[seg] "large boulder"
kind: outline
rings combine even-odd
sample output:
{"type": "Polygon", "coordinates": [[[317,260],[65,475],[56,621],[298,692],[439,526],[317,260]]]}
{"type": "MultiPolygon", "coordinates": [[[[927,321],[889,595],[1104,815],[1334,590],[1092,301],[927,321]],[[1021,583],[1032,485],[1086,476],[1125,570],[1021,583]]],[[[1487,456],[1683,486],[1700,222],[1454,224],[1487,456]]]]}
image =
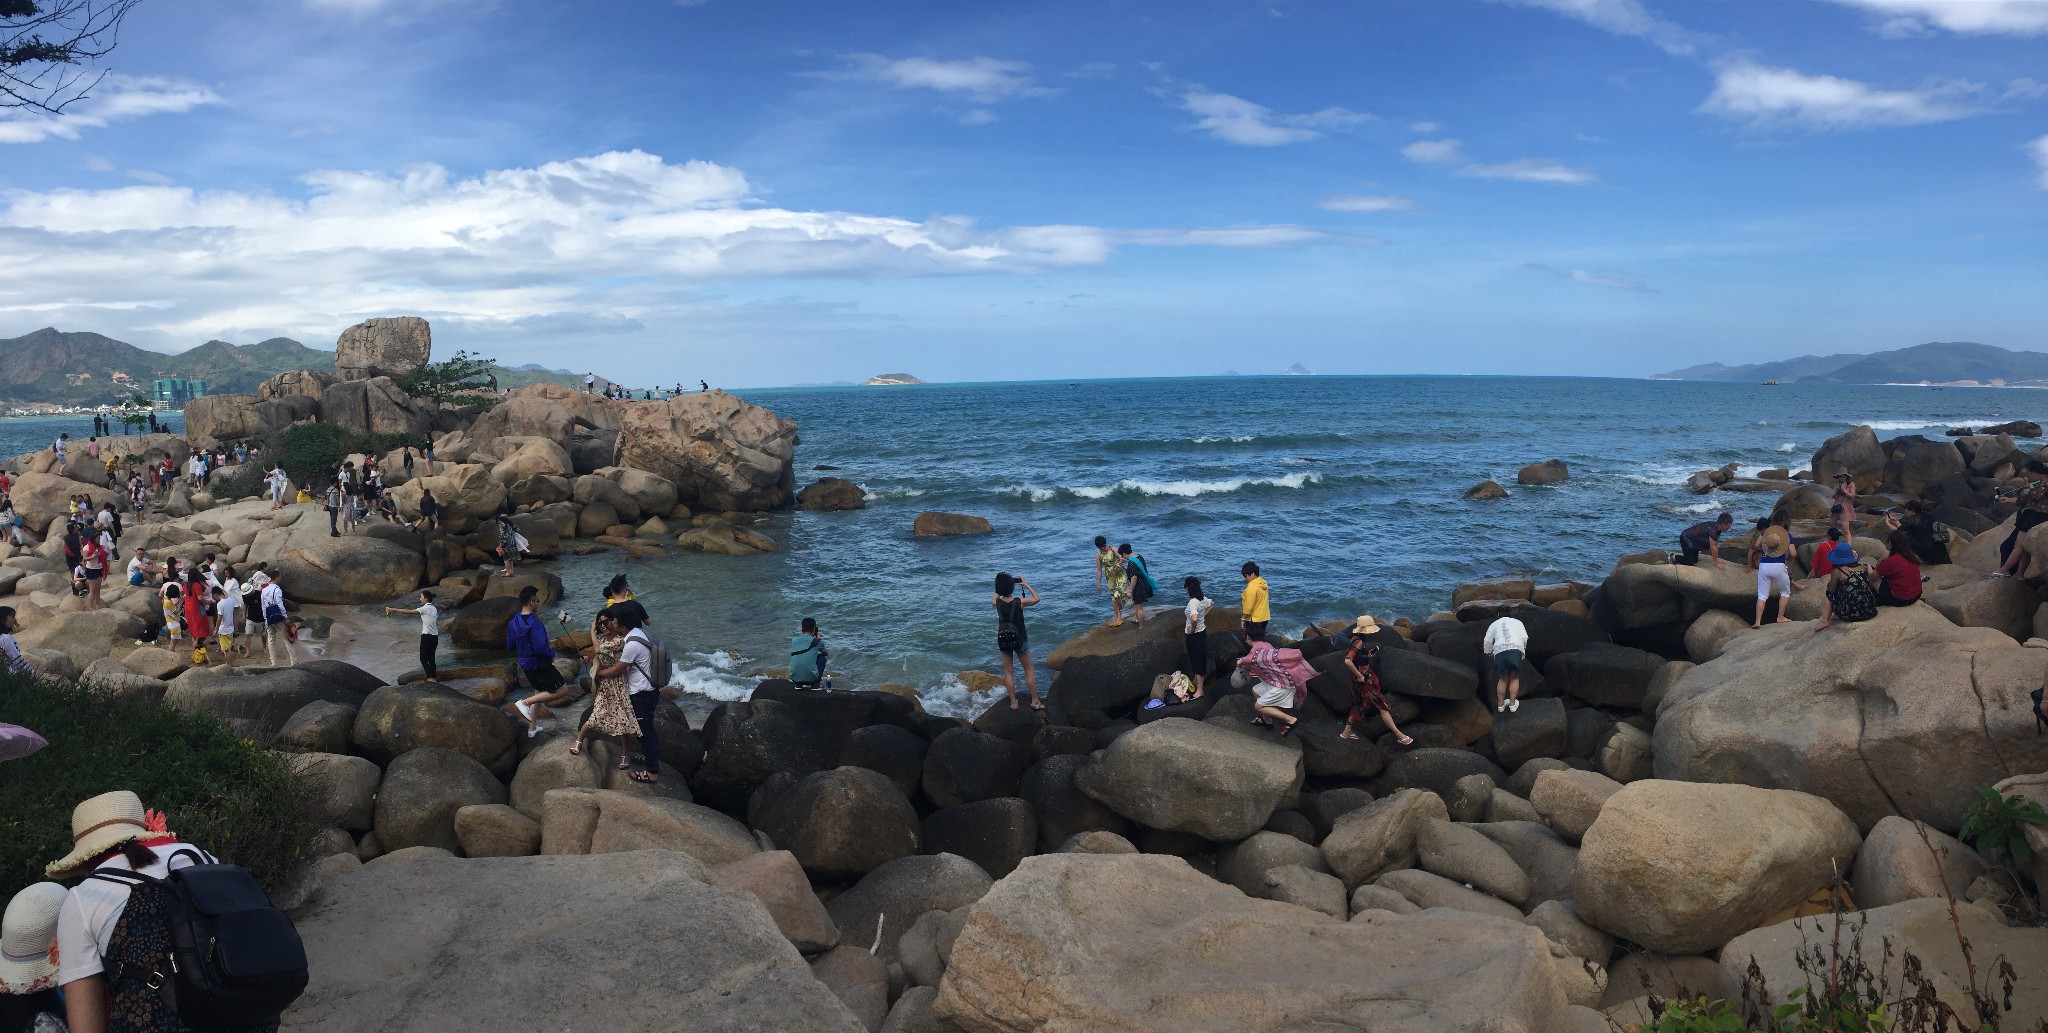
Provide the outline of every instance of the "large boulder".
{"type": "Polygon", "coordinates": [[[931,910],[948,911],[974,904],[988,892],[994,881],[979,865],[954,854],[905,856],[880,866],[825,906],[840,932],[843,943],[872,944],[879,932],[883,958],[895,961],[900,940],[917,917],[931,910]]]}
{"type": "MultiPolygon", "coordinates": [[[[2034,617],[2041,601],[2032,588],[2016,578],[1970,579],[1951,588],[1924,592],[1924,600],[1957,626],[1990,628],[2022,643],[2034,634],[2034,617]]],[[[2037,541],[2048,546],[2048,536],[2036,531],[2029,534],[2029,545],[2032,549],[2037,541]]]]}
{"type": "Polygon", "coordinates": [[[699,511],[761,511],[785,508],[794,498],[793,457],[797,439],[797,425],[721,391],[678,395],[665,401],[627,402],[622,405],[617,464],[657,474],[675,486],[680,503],[699,511]]]}
{"type": "Polygon", "coordinates": [[[1633,563],[1620,566],[1610,574],[1594,598],[1593,616],[1602,626],[1614,632],[1675,626],[1686,627],[1707,609],[1722,609],[1746,616],[1754,612],[1756,575],[1738,562],[1731,562],[1722,570],[1703,558],[1699,565],[1676,565],[1661,563],[1633,563]]]}
{"type": "Polygon", "coordinates": [[[1020,779],[1018,795],[1033,806],[1037,819],[1040,852],[1050,852],[1057,849],[1070,838],[1088,832],[1103,832],[1121,835],[1131,830],[1129,820],[1085,793],[1076,785],[1075,776],[1090,760],[1085,755],[1061,754],[1046,757],[1028,769],[1020,779]]]}
{"type": "Polygon", "coordinates": [[[538,851],[541,838],[541,829],[538,820],[505,804],[472,804],[458,809],[455,816],[455,832],[463,854],[469,857],[515,857],[531,855],[538,851]]]}
{"type": "Polygon", "coordinates": [[[337,375],[341,381],[357,381],[380,377],[397,377],[416,372],[425,367],[431,356],[431,333],[428,321],[416,316],[369,319],[347,328],[338,337],[335,362],[337,375]]]}
{"type": "Polygon", "coordinates": [[[891,860],[918,852],[920,843],[918,815],[902,791],[884,775],[861,767],[843,767],[806,774],[775,796],[753,822],[778,848],[792,852],[806,871],[822,879],[855,879],[891,860]]]}
{"type": "Polygon", "coordinates": [[[323,390],[318,404],[321,422],[339,426],[358,434],[398,434],[425,436],[433,429],[432,415],[420,406],[390,377],[378,376],[372,378],[346,381],[334,384],[323,390]]]}
{"type": "Polygon", "coordinates": [[[455,812],[468,805],[505,803],[506,788],[490,771],[465,755],[440,747],[426,747],[406,752],[389,763],[376,797],[374,831],[386,851],[426,845],[457,852],[461,846],[455,831],[455,812]]]}
{"type": "Polygon", "coordinates": [[[373,826],[377,794],[382,775],[376,764],[362,757],[323,753],[296,753],[284,757],[285,767],[299,777],[308,789],[306,812],[318,825],[358,832],[369,831],[373,826]]]}
{"type": "Polygon", "coordinates": [[[505,507],[509,496],[506,484],[490,476],[490,467],[476,463],[444,463],[436,464],[435,474],[412,479],[390,491],[402,519],[413,521],[419,518],[420,501],[424,493],[431,492],[438,506],[437,513],[443,530],[460,534],[475,530],[505,507]]]}
{"type": "Polygon", "coordinates": [[[1135,638],[1113,653],[1064,656],[1048,700],[1071,720],[1081,713],[1092,711],[1111,715],[1128,712],[1146,699],[1156,676],[1173,672],[1183,666],[1184,646],[1176,639],[1135,638]]]}
{"type": "Polygon", "coordinates": [[[1411,867],[1416,861],[1416,836],[1426,820],[1447,820],[1448,812],[1441,796],[1412,788],[1384,797],[1338,818],[1320,847],[1330,869],[1353,888],[1373,879],[1388,870],[1411,867]]]}
{"type": "Polygon", "coordinates": [[[1004,797],[971,802],[934,811],[924,819],[920,830],[924,851],[936,854],[955,854],[974,862],[996,879],[1006,877],[1025,858],[1037,852],[1039,833],[1037,817],[1031,804],[1018,797],[1004,797]]]}
{"type": "Polygon", "coordinates": [[[1929,607],[1883,608],[1874,621],[1837,625],[1817,635],[1806,625],[1775,625],[1741,636],[1717,660],[1685,670],[1662,703],[1653,735],[1655,775],[1660,779],[1743,783],[1808,792],[1831,800],[1866,830],[1890,813],[1913,818],[1945,830],[1958,829],[1979,785],[2048,768],[2048,737],[2034,736],[2029,693],[2041,683],[2041,655],[1988,628],[1958,628],[1929,607]]]}
{"type": "Polygon", "coordinates": [[[795,778],[836,766],[834,752],[822,734],[791,707],[773,700],[726,703],[714,710],[703,727],[704,759],[691,782],[693,791],[703,802],[731,814],[744,814],[749,797],[773,774],[786,773],[795,778]]]}
{"type": "Polygon", "coordinates": [[[248,563],[267,562],[289,598],[299,602],[345,604],[380,602],[404,595],[420,587],[426,564],[415,535],[403,527],[378,523],[368,524],[362,533],[332,537],[324,519],[300,519],[285,527],[259,531],[249,546],[248,563]]]}
{"type": "Polygon", "coordinates": [[[513,390],[508,396],[476,419],[467,432],[474,449],[495,450],[497,439],[505,437],[541,437],[560,443],[570,456],[577,474],[591,473],[616,464],[622,406],[577,390],[553,384],[539,384],[513,390]]]}
{"type": "Polygon", "coordinates": [[[94,611],[58,612],[42,618],[16,636],[19,646],[35,651],[54,651],[66,654],[81,668],[89,666],[97,660],[109,656],[116,647],[131,647],[145,628],[143,620],[123,610],[109,607],[94,611]]]}
{"type": "Polygon", "coordinates": [[[1297,751],[1197,721],[1171,718],[1141,726],[1117,739],[1075,774],[1076,785],[1086,794],[1128,818],[1159,830],[1188,832],[1223,843],[1242,839],[1263,827],[1275,810],[1293,804],[1303,781],[1303,763],[1297,751]]]}
{"type": "Polygon", "coordinates": [[[548,739],[522,759],[509,786],[509,806],[537,821],[544,816],[546,794],[551,790],[565,788],[605,788],[617,760],[606,743],[596,740],[586,743],[586,747],[574,755],[569,751],[575,739],[557,735],[548,739]]]}
{"type": "Polygon", "coordinates": [[[491,470],[492,478],[509,487],[531,477],[564,477],[574,474],[573,463],[564,447],[552,439],[537,437],[507,437],[498,439],[499,461],[491,470]]]}
{"type": "Polygon", "coordinates": [[[1807,898],[1847,870],[1862,840],[1853,822],[1829,801],[1803,793],[1746,786],[1646,780],[1631,783],[1609,798],[1583,840],[1578,859],[1575,900],[1581,918],[1596,927],[1654,951],[1679,955],[1710,951],[1807,898]]]}
{"type": "Polygon", "coordinates": [[[1666,662],[1664,658],[1644,650],[1607,643],[1593,643],[1573,652],[1554,656],[1544,667],[1545,680],[1560,690],[1594,705],[1639,709],[1650,680],[1666,662]]]}
{"type": "Polygon", "coordinates": [[[734,862],[759,852],[759,842],[741,822],[717,811],[681,800],[621,790],[557,790],[556,794],[581,793],[596,802],[599,814],[592,828],[587,853],[597,854],[652,849],[670,850],[712,866],[734,862]]]}
{"type": "Polygon", "coordinates": [[[825,477],[804,488],[798,495],[798,507],[805,510],[822,511],[845,511],[865,508],[866,492],[856,483],[835,477],[825,477]]]}
{"type": "Polygon", "coordinates": [[[1250,896],[1265,896],[1265,876],[1270,869],[1296,865],[1317,872],[1329,873],[1330,868],[1321,851],[1316,847],[1290,835],[1269,831],[1261,831],[1238,843],[1227,846],[1218,852],[1216,860],[1216,877],[1250,896]]]}
{"type": "MultiPolygon", "coordinates": [[[[300,397],[317,400],[325,388],[336,381],[335,375],[324,371],[310,370],[306,371],[289,371],[275,375],[259,385],[256,394],[259,399],[281,399],[300,397]]],[[[190,428],[189,409],[188,404],[187,427],[190,428]]]]}
{"type": "Polygon", "coordinates": [[[839,944],[839,933],[794,856],[787,851],[777,850],[757,853],[717,867],[709,875],[712,884],[751,893],[766,907],[779,929],[801,952],[812,953],[831,949],[839,944]]]}
{"type": "Polygon", "coordinates": [[[922,784],[926,797],[939,807],[950,807],[969,802],[1015,796],[1020,778],[1032,760],[1026,749],[1009,740],[964,728],[957,727],[945,731],[932,741],[924,762],[922,784]]]}
{"type": "Polygon", "coordinates": [[[745,892],[706,885],[702,866],[665,850],[588,857],[397,860],[325,883],[317,905],[298,914],[313,981],[285,1017],[284,1027],[299,1033],[485,1033],[506,1028],[506,1016],[519,1016],[523,1027],[573,1033],[674,1028],[679,1002],[688,1002],[690,1028],[709,1031],[800,1030],[822,1033],[868,1033],[863,1025],[817,980],[759,900],[745,892]],[[528,967],[506,963],[509,958],[578,959],[578,979],[536,979],[528,967]],[[506,897],[546,886],[547,920],[538,922],[533,908],[504,906],[506,897]]]}
{"type": "Polygon", "coordinates": [[[517,758],[517,724],[496,708],[473,700],[444,687],[423,683],[381,687],[360,701],[352,738],[359,753],[381,763],[389,763],[400,755],[424,747],[443,747],[462,754],[491,769],[510,773],[517,758]]]}
{"type": "Polygon", "coordinates": [[[1905,446],[1894,454],[1896,471],[1893,479],[1907,492],[1918,495],[1929,486],[1965,472],[1967,467],[1962,454],[1953,442],[1923,440],[1905,446]]]}
{"type": "Polygon", "coordinates": [[[1882,478],[1888,459],[1871,426],[1859,426],[1851,430],[1827,439],[1812,456],[1810,468],[1816,482],[1828,484],[1836,473],[1848,472],[1864,490],[1874,489],[1882,478]]]}
{"type": "Polygon", "coordinates": [[[1850,874],[1856,902],[1867,910],[1922,897],[1963,897],[1973,881],[1988,870],[1988,863],[1976,852],[1942,831],[1896,816],[1888,816],[1877,822],[1865,839],[1850,874]]]}
{"type": "Polygon", "coordinates": [[[169,683],[162,701],[184,711],[210,714],[243,729],[244,733],[266,744],[276,737],[294,716],[311,703],[324,702],[356,707],[366,699],[363,685],[324,677],[318,670],[297,668],[190,668],[169,683]]]}
{"type": "Polygon", "coordinates": [[[1312,1029],[1369,1029],[1379,1033],[1548,1031],[1567,1028],[1565,999],[1542,934],[1528,925],[1480,916],[1435,911],[1373,923],[1346,923],[1291,904],[1247,898],[1232,888],[1201,877],[1178,858],[1154,855],[1092,855],[1075,853],[1032,857],[972,909],[953,947],[935,1011],[940,1018],[972,1033],[1111,1028],[1139,1033],[1276,1033],[1312,1029]]]}
{"type": "Polygon", "coordinates": [[[186,432],[194,441],[207,439],[230,441],[260,436],[318,415],[318,400],[300,394],[267,399],[258,395],[230,393],[203,396],[190,401],[183,413],[186,432]]]}
{"type": "Polygon", "coordinates": [[[838,763],[842,766],[856,766],[878,772],[889,778],[906,797],[916,793],[921,784],[924,761],[929,747],[926,740],[914,732],[892,725],[885,724],[857,728],[849,734],[840,749],[838,763]]]}

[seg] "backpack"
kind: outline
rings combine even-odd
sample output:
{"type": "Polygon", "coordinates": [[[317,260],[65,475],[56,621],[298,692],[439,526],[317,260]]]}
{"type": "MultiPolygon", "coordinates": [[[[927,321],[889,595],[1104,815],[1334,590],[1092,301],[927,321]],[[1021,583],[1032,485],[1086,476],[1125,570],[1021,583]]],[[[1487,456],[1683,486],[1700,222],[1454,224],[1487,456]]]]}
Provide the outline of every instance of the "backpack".
{"type": "Polygon", "coordinates": [[[1877,613],[1876,594],[1865,572],[1844,575],[1842,581],[1828,593],[1834,619],[1845,622],[1861,622],[1873,619],[1877,613]]]}
{"type": "Polygon", "coordinates": [[[100,870],[88,877],[129,886],[132,892],[110,944],[106,964],[110,997],[123,1002],[110,1029],[118,1033],[133,1029],[158,1033],[274,1029],[282,1012],[301,995],[309,980],[304,946],[290,920],[274,906],[248,871],[187,849],[176,852],[196,862],[161,880],[130,871],[100,870]]]}
{"type": "Polygon", "coordinates": [[[646,677],[653,688],[659,690],[667,688],[671,682],[673,669],[668,649],[664,643],[647,636],[643,633],[643,640],[649,648],[648,664],[640,671],[646,677]]]}
{"type": "Polygon", "coordinates": [[[1024,641],[1017,622],[1021,615],[1021,604],[1013,598],[1004,608],[999,608],[999,617],[1000,621],[997,639],[998,651],[1006,653],[1018,652],[1024,641]]]}

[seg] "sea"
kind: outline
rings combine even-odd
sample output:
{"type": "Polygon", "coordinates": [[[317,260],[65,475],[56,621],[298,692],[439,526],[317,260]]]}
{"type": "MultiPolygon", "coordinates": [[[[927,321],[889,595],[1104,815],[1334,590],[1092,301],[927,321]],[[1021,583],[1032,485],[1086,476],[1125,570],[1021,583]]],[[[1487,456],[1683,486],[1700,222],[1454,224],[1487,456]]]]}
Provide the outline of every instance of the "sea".
{"type": "MultiPolygon", "coordinates": [[[[670,646],[690,709],[746,697],[760,673],[786,667],[789,641],[805,616],[820,622],[838,687],[913,686],[932,712],[972,716],[996,697],[968,691],[960,672],[999,672],[991,583],[999,570],[1028,577],[1043,599],[1026,620],[1042,688],[1051,682],[1043,654],[1109,616],[1108,598],[1095,590],[1093,536],[1129,543],[1147,559],[1167,608],[1184,603],[1183,577],[1198,576],[1214,599],[1235,604],[1243,562],[1256,561],[1269,581],[1276,629],[1362,615],[1422,618],[1446,608],[1457,583],[1505,573],[1598,582],[1622,553],[1672,545],[1681,528],[1727,508],[1741,524],[1767,512],[1775,495],[1686,493],[1687,475],[1733,462],[1746,474],[1777,466],[1800,471],[1823,440],[1863,423],[1886,437],[2045,416],[2048,395],[2028,389],[1726,384],[1579,378],[1286,376],[743,390],[733,392],[798,423],[797,484],[838,476],[866,489],[867,508],[849,512],[782,512],[758,525],[783,551],[743,559],[686,553],[631,561],[612,551],[554,563],[568,590],[560,611],[585,624],[611,575],[624,571],[670,646]],[[990,535],[917,539],[912,521],[927,509],[982,516],[994,526],[990,535]],[[1527,488],[1514,483],[1519,467],[1551,458],[1569,465],[1568,482],[1527,488]],[[1508,486],[1509,499],[1468,502],[1464,490],[1487,478],[1508,486]]],[[[87,418],[0,419],[0,456],[46,446],[59,430],[90,431],[87,418]]]]}

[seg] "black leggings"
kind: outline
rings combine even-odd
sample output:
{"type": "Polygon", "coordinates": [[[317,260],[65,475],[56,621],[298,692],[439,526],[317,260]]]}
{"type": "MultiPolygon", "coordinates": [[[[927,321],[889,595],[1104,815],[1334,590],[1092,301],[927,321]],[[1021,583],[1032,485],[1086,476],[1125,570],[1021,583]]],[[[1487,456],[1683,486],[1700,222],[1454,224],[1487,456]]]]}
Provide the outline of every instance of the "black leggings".
{"type": "Polygon", "coordinates": [[[1905,607],[1910,606],[1919,601],[1919,596],[1903,599],[1897,597],[1892,593],[1889,582],[1880,580],[1876,589],[1876,601],[1879,606],[1896,607],[1905,607]]]}
{"type": "Polygon", "coordinates": [[[432,679],[437,678],[436,656],[438,648],[439,635],[421,634],[419,641],[419,655],[421,664],[427,678],[432,679]]]}
{"type": "Polygon", "coordinates": [[[2000,552],[2001,564],[2009,560],[2012,552],[2023,535],[2034,527],[2048,520],[2048,513],[2038,512],[2030,510],[2021,510],[2015,520],[2015,529],[2002,544],[2000,552]]]}

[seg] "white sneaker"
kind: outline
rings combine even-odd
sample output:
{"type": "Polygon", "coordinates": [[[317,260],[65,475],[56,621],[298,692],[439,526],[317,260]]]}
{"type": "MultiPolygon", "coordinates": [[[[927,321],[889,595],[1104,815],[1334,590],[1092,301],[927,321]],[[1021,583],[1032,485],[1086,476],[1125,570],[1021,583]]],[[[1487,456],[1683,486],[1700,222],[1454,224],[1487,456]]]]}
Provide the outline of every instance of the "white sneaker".
{"type": "Polygon", "coordinates": [[[526,699],[514,702],[515,710],[530,724],[534,721],[531,704],[526,699]]]}
{"type": "Polygon", "coordinates": [[[1519,710],[1519,699],[1513,699],[1508,702],[1508,708],[1511,712],[1519,710]]]}
{"type": "Polygon", "coordinates": [[[529,727],[526,734],[529,738],[536,737],[540,730],[538,724],[529,727]]]}
{"type": "Polygon", "coordinates": [[[1507,708],[1507,704],[1503,702],[1496,705],[1496,713],[1504,713],[1507,708]]]}

